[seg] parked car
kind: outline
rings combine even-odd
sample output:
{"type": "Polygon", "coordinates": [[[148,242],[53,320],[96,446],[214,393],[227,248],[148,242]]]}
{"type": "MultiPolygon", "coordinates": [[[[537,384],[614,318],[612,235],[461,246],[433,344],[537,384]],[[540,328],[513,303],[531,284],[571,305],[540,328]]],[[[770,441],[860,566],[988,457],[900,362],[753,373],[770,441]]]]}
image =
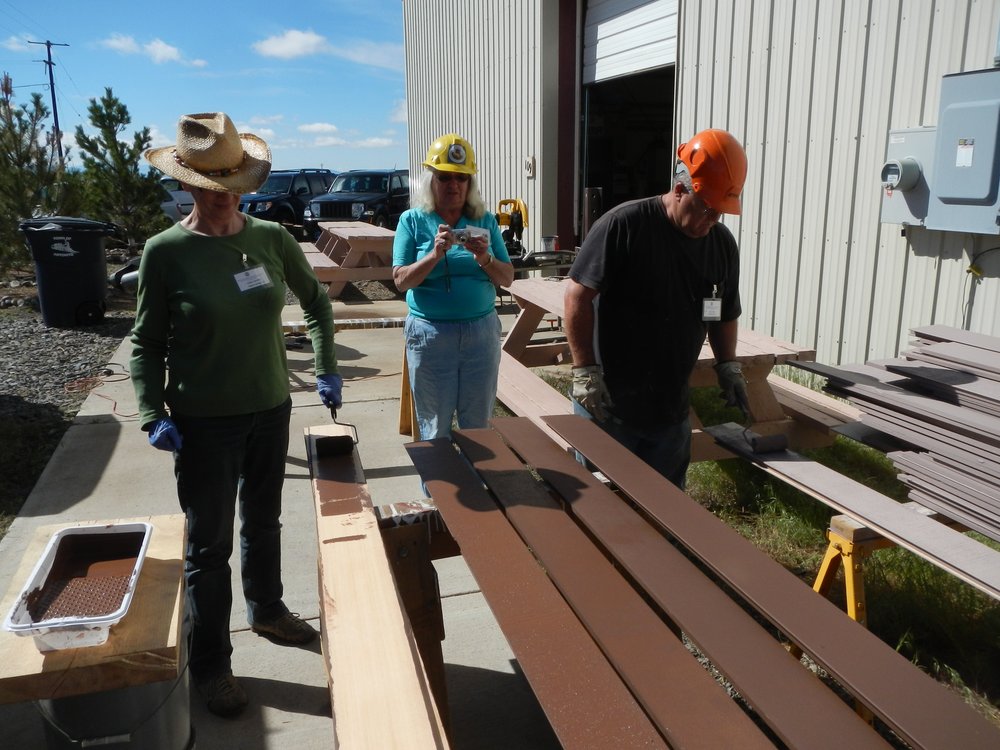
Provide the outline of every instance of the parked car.
{"type": "Polygon", "coordinates": [[[315,239],[319,233],[318,223],[330,221],[363,221],[377,226],[395,229],[400,216],[409,206],[409,193],[408,170],[384,169],[380,170],[352,170],[339,174],[327,193],[311,200],[305,212],[304,221],[306,236],[315,239]]]}
{"type": "Polygon", "coordinates": [[[190,193],[182,189],[180,182],[175,178],[167,176],[162,176],[159,182],[170,196],[169,201],[172,205],[168,206],[166,197],[161,205],[166,214],[174,221],[179,221],[192,212],[194,202],[190,193]]]}
{"type": "Polygon", "coordinates": [[[304,212],[311,199],[326,192],[334,181],[335,173],[327,169],[298,169],[296,170],[272,170],[264,183],[257,191],[242,196],[240,206],[241,211],[255,217],[280,223],[290,230],[297,237],[303,224],[304,212]]]}

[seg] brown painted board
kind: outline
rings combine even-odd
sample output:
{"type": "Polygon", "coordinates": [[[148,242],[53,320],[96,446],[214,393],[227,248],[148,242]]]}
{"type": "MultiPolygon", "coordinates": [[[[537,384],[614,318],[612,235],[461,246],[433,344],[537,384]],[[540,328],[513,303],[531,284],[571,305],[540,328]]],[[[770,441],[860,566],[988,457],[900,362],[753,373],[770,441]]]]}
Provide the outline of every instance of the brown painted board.
{"type": "Polygon", "coordinates": [[[852,517],[903,547],[928,560],[994,598],[1000,599],[1000,552],[927,518],[909,511],[896,501],[848,477],[790,451],[782,451],[756,456],[746,449],[741,435],[742,426],[730,424],[708,428],[722,443],[767,472],[782,479],[835,509],[852,517]]]}
{"type": "MultiPolygon", "coordinates": [[[[683,545],[807,653],[914,748],[995,748],[1000,746],[1000,731],[959,699],[770,558],[765,555],[646,465],[635,461],[633,455],[592,422],[575,416],[555,416],[545,420],[683,545]]],[[[946,528],[941,531],[960,541],[961,552],[970,544],[987,551],[981,556],[968,555],[970,567],[983,574],[995,592],[1000,574],[1000,553],[946,528]]],[[[911,511],[903,509],[916,522],[939,525],[911,511]]],[[[844,489],[850,494],[859,490],[851,481],[844,489]]],[[[830,495],[840,486],[830,477],[830,495]]]]}
{"type": "Polygon", "coordinates": [[[940,325],[929,325],[911,329],[912,333],[920,338],[943,342],[953,342],[1000,353],[1000,338],[968,331],[952,327],[940,325]]]}
{"type": "MultiPolygon", "coordinates": [[[[545,487],[535,479],[492,429],[458,431],[453,437],[505,510],[509,520],[645,710],[673,747],[714,749],[720,747],[763,748],[774,747],[696,659],[661,618],[562,509],[545,487]]],[[[680,553],[613,495],[609,500],[620,510],[617,531],[627,537],[620,515],[630,515],[635,536],[627,541],[655,552],[680,553]]],[[[680,565],[659,570],[678,591],[697,589],[707,600],[722,593],[683,558],[680,565]]],[[[747,628],[762,632],[736,605],[717,613],[733,648],[738,648],[739,633],[747,628]]],[[[538,442],[548,448],[559,451],[533,423],[517,420],[538,436],[538,442]]],[[[791,663],[788,653],[771,639],[777,662],[791,663]]],[[[524,453],[526,462],[535,464],[534,451],[524,453]]]]}
{"type": "Polygon", "coordinates": [[[158,516],[48,525],[36,530],[0,604],[1,617],[9,612],[51,537],[57,531],[67,527],[146,521],[154,526],[129,610],[118,623],[111,626],[105,644],[40,653],[32,637],[19,636],[0,629],[0,703],[62,698],[177,679],[181,670],[180,627],[183,609],[183,566],[187,524],[183,513],[158,516]]]}
{"type": "MultiPolygon", "coordinates": [[[[556,449],[538,428],[521,420],[495,420],[494,424],[511,446],[561,495],[570,511],[645,594],[649,595],[708,658],[787,747],[838,750],[843,747],[887,747],[884,741],[842,700],[809,671],[731,597],[672,545],[662,533],[565,453],[556,449]]],[[[694,722],[710,747],[748,747],[749,741],[718,735],[723,726],[745,717],[682,646],[682,657],[702,678],[681,677],[679,665],[670,670],[675,687],[661,680],[667,669],[655,663],[665,657],[653,634],[634,628],[642,618],[603,586],[597,573],[580,559],[588,552],[606,560],[564,513],[550,513],[547,526],[520,525],[515,515],[528,515],[522,505],[526,487],[507,513],[559,587],[623,675],[627,675],[634,691],[655,719],[694,722]],[[713,702],[699,694],[706,679],[716,696],[713,702]],[[681,698],[670,694],[670,687],[683,690],[681,698]]],[[[456,438],[489,485],[494,472],[502,482],[512,465],[497,437],[474,435],[481,444],[468,446],[464,432],[456,438]]],[[[541,498],[532,497],[528,505],[545,508],[547,496],[536,486],[541,498]]],[[[494,490],[501,499],[507,493],[494,490]]]]}
{"type": "Polygon", "coordinates": [[[317,450],[317,439],[350,436],[350,429],[342,425],[325,425],[306,428],[305,436],[316,515],[322,650],[329,680],[334,734],[333,748],[404,748],[442,750],[449,745],[410,623],[396,586],[356,448],[350,453],[323,457],[317,450]],[[387,695],[392,706],[386,709],[387,695]]]}
{"type": "Polygon", "coordinates": [[[626,748],[667,747],[664,740],[495,503],[469,464],[457,453],[448,439],[409,443],[405,447],[449,529],[458,544],[522,670],[564,748],[626,748]]]}

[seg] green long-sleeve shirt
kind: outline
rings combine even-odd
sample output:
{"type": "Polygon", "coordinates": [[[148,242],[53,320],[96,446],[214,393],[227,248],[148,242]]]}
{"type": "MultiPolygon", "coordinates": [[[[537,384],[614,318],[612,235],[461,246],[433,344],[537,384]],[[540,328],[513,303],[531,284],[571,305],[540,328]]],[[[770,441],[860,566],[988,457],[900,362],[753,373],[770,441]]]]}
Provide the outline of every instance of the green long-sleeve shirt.
{"type": "Polygon", "coordinates": [[[130,368],[139,406],[140,425],[144,426],[173,412],[193,416],[225,416],[265,410],[280,405],[289,395],[287,361],[280,314],[285,302],[285,283],[299,299],[315,352],[316,374],[337,373],[333,336],[333,315],[330,302],[296,241],[277,224],[248,217],[242,231],[230,237],[211,237],[195,234],[177,224],[147,241],[140,264],[137,315],[131,338],[133,346],[130,368]],[[272,286],[241,290],[236,274],[262,265],[272,286]]]}

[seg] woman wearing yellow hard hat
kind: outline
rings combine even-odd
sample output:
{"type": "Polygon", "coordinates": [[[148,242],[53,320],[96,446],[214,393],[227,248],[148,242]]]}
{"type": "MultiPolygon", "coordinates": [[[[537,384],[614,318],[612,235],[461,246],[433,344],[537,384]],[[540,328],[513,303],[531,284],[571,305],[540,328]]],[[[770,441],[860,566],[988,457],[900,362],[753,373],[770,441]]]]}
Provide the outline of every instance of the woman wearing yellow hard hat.
{"type": "Polygon", "coordinates": [[[454,132],[436,139],[430,146],[424,161],[425,173],[411,191],[411,208],[401,216],[395,235],[393,254],[393,279],[398,289],[405,292],[409,310],[404,329],[408,373],[421,440],[448,435],[455,417],[460,428],[486,427],[493,410],[500,356],[500,323],[495,309],[496,287],[509,285],[514,273],[495,215],[488,211],[478,189],[473,145],[454,132]]]}

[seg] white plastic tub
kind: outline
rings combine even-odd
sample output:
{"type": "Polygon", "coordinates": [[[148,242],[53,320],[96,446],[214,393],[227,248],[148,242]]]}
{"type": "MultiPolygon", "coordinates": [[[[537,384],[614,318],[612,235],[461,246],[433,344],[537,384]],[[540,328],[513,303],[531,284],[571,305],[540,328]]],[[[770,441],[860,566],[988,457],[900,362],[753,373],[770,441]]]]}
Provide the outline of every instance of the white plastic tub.
{"type": "Polygon", "coordinates": [[[79,526],[62,529],[54,533],[4,622],[3,628],[20,636],[33,636],[39,651],[45,651],[99,645],[106,642],[111,626],[119,622],[129,609],[152,532],[152,525],[142,521],[100,526],[79,526]]]}

